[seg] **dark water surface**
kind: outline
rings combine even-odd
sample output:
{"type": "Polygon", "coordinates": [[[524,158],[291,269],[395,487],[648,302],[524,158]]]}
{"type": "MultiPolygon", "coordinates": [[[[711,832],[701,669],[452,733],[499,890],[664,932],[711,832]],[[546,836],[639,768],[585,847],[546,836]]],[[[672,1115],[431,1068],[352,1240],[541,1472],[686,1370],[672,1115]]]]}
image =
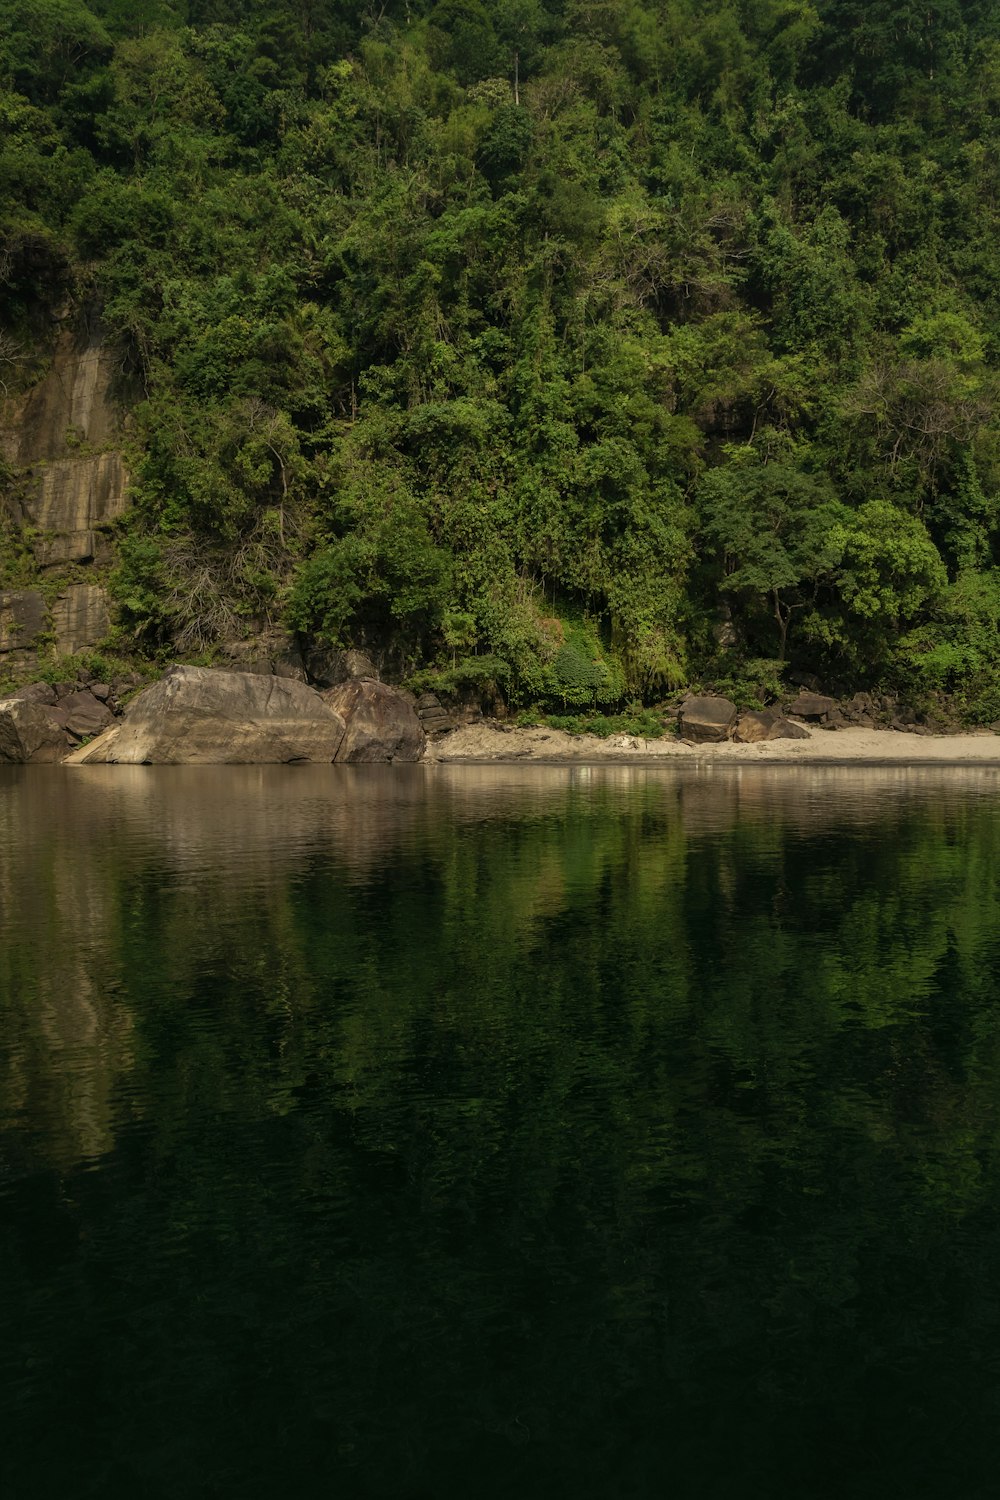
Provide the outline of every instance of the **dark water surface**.
{"type": "Polygon", "coordinates": [[[0,770],[0,1491],[7,1500],[89,1496],[587,1500],[658,1497],[993,1497],[1000,1469],[1000,774],[994,770],[378,768],[164,769],[0,770]]]}

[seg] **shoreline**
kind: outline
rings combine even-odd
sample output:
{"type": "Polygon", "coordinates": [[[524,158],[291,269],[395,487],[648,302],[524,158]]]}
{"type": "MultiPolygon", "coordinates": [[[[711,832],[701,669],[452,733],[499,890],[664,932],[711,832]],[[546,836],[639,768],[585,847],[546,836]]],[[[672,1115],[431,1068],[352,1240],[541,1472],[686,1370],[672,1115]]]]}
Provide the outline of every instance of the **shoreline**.
{"type": "Polygon", "coordinates": [[[668,737],[653,741],[623,734],[604,739],[588,735],[571,735],[562,730],[514,727],[487,722],[465,726],[428,745],[421,762],[426,765],[522,764],[526,765],[747,766],[844,766],[869,767],[914,766],[957,767],[971,765],[1000,767],[1000,736],[989,731],[952,735],[922,735],[887,729],[879,730],[849,727],[834,731],[805,725],[809,738],[746,743],[693,744],[668,737]]]}

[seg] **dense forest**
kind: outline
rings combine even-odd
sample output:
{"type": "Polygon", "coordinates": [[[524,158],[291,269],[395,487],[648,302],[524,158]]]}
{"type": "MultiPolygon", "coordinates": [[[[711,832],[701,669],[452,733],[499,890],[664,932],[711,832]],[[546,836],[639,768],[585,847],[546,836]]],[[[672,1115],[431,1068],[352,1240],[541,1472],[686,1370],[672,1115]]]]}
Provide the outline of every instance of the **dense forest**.
{"type": "MultiPolygon", "coordinates": [[[[1000,718],[1000,427],[996,413],[1000,317],[1000,8],[980,0],[244,0],[0,0],[0,396],[24,390],[43,373],[55,308],[97,306],[138,393],[128,424],[129,503],[104,572],[114,604],[112,653],[210,660],[222,641],[280,623],[307,639],[379,649],[395,676],[414,684],[500,695],[511,705],[616,709],[703,682],[766,698],[784,672],[902,693],[915,704],[946,696],[973,723],[1000,718]]],[[[8,518],[0,530],[0,587],[38,576],[33,555],[8,518]]]]}

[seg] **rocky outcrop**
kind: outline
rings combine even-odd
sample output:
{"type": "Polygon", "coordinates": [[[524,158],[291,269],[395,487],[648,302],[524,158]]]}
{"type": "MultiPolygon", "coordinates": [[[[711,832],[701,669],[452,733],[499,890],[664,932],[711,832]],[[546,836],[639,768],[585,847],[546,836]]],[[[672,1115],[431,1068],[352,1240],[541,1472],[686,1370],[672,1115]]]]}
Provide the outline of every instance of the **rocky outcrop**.
{"type": "Polygon", "coordinates": [[[93,738],[101,733],[113,723],[115,717],[106,702],[102,702],[89,688],[82,688],[63,697],[52,707],[45,710],[51,720],[64,730],[71,743],[93,738]]]}
{"type": "Polygon", "coordinates": [[[106,340],[100,320],[92,315],[60,331],[46,376],[19,400],[11,426],[14,436],[7,447],[12,463],[23,467],[65,455],[68,436],[75,444],[86,443],[95,449],[112,447],[120,432],[120,408],[129,395],[122,387],[120,356],[106,340]]]}
{"type": "Polygon", "coordinates": [[[111,622],[107,595],[99,585],[79,584],[70,587],[56,599],[52,611],[57,651],[61,654],[71,655],[100,644],[108,634],[111,622]]]}
{"type": "Polygon", "coordinates": [[[65,756],[67,745],[66,738],[42,705],[22,698],[0,699],[0,762],[23,764],[42,762],[57,762],[65,756]]]}
{"type": "Polygon", "coordinates": [[[322,694],[324,702],[342,717],[346,725],[344,739],[336,758],[339,762],[354,763],[414,762],[420,759],[425,746],[425,735],[411,699],[402,693],[371,678],[344,682],[322,694]]]}
{"type": "Polygon", "coordinates": [[[246,673],[236,673],[181,666],[133,699],[124,720],[69,757],[69,764],[121,763],[126,764],[248,764],[334,761],[345,737],[345,720],[312,689],[294,680],[246,673]]]}
{"type": "Polygon", "coordinates": [[[141,681],[133,676],[116,677],[110,682],[102,682],[81,671],[75,680],[55,683],[35,682],[19,688],[8,696],[12,699],[41,710],[53,734],[46,736],[46,752],[41,759],[61,759],[83,742],[92,739],[111,726],[122,713],[122,698],[141,681]]]}
{"type": "Polygon", "coordinates": [[[376,679],[378,674],[374,665],[368,655],[362,651],[353,649],[342,650],[330,647],[313,646],[306,654],[305,659],[309,680],[321,689],[331,688],[346,682],[368,678],[376,679]]]}
{"type": "Polygon", "coordinates": [[[422,728],[429,738],[434,738],[450,732],[456,727],[456,722],[442,704],[436,694],[428,692],[420,695],[416,700],[415,709],[422,728]]]}
{"type": "Polygon", "coordinates": [[[838,709],[839,705],[835,699],[818,693],[803,691],[788,705],[787,713],[810,721],[821,722],[838,709]]]}
{"type": "Polygon", "coordinates": [[[680,731],[682,737],[695,743],[709,743],[722,742],[728,739],[737,719],[737,708],[730,700],[715,696],[703,696],[686,700],[681,708],[679,717],[680,731]]]}
{"type": "Polygon", "coordinates": [[[306,682],[306,672],[301,652],[294,637],[279,627],[261,631],[248,639],[231,641],[222,646],[222,654],[227,658],[227,667],[234,671],[289,678],[306,682]]]}

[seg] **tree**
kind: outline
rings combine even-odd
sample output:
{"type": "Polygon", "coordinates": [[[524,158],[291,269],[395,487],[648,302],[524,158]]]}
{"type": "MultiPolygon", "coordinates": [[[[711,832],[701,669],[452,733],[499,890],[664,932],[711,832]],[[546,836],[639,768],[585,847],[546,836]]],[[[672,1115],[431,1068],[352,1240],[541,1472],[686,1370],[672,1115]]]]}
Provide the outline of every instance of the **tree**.
{"type": "Polygon", "coordinates": [[[765,436],[759,446],[745,445],[728,449],[728,463],[706,473],[698,484],[697,501],[703,532],[718,551],[721,590],[740,604],[745,631],[753,631],[756,613],[768,609],[778,631],[778,659],[785,660],[789,628],[795,613],[815,603],[820,585],[831,578],[843,547],[837,528],[844,524],[846,513],[826,477],[807,471],[792,446],[765,436]]]}

